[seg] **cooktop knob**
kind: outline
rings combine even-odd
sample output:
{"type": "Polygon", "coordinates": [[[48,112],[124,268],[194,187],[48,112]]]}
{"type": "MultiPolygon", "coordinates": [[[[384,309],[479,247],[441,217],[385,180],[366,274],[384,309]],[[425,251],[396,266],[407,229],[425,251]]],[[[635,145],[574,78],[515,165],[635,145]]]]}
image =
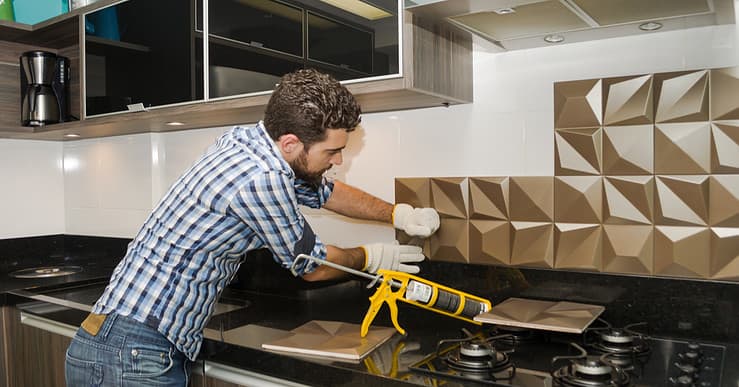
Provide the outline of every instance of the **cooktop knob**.
{"type": "Polygon", "coordinates": [[[682,376],[675,378],[670,378],[670,380],[674,386],[681,387],[693,387],[695,386],[694,379],[692,376],[686,375],[682,375],[682,376]]]}

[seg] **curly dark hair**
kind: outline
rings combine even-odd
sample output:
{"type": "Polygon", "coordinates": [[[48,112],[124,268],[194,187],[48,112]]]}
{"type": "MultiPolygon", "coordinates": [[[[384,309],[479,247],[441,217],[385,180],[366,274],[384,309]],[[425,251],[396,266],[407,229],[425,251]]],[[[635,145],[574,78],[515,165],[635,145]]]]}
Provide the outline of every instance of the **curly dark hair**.
{"type": "Polygon", "coordinates": [[[361,108],[351,93],[335,79],[329,75],[321,73],[313,69],[304,69],[284,75],[281,79],[279,84],[272,94],[266,107],[264,118],[264,124],[271,138],[275,140],[286,134],[295,134],[308,149],[312,144],[322,141],[327,137],[326,129],[343,129],[347,131],[353,131],[359,124],[361,120],[361,108]]]}

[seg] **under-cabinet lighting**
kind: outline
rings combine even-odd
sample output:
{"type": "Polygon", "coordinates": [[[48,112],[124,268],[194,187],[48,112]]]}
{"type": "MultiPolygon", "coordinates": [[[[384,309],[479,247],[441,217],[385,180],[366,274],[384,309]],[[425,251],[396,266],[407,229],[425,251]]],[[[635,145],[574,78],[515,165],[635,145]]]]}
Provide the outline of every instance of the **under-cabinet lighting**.
{"type": "Polygon", "coordinates": [[[663,25],[661,23],[657,22],[647,22],[639,25],[639,29],[643,30],[644,31],[652,31],[660,29],[663,25]]]}
{"type": "Polygon", "coordinates": [[[171,121],[173,122],[169,122],[165,123],[165,125],[172,126],[181,126],[185,125],[184,123],[175,121],[171,121]]]}
{"type": "Polygon", "coordinates": [[[549,34],[551,35],[547,35],[543,38],[546,42],[551,43],[559,43],[564,41],[565,40],[564,36],[556,34],[549,34]]]}
{"type": "Polygon", "coordinates": [[[516,12],[514,8],[506,7],[508,8],[503,8],[495,9],[494,11],[496,14],[501,15],[511,14],[516,12]]]}
{"type": "Polygon", "coordinates": [[[361,0],[320,0],[323,2],[346,11],[362,17],[369,20],[376,20],[391,16],[393,15],[385,10],[361,0]]]}
{"type": "Polygon", "coordinates": [[[69,134],[65,134],[64,137],[69,138],[76,138],[80,137],[80,135],[76,133],[67,133],[69,134]]]}

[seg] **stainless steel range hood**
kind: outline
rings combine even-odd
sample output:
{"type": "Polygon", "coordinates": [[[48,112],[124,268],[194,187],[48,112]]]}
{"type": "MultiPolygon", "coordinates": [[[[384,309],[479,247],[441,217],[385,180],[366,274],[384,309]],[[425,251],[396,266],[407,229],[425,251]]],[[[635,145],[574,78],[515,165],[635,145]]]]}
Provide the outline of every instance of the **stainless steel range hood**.
{"type": "Polygon", "coordinates": [[[511,50],[601,39],[722,24],[735,24],[735,0],[405,0],[406,9],[420,16],[444,20],[494,43],[504,49],[511,50]]]}

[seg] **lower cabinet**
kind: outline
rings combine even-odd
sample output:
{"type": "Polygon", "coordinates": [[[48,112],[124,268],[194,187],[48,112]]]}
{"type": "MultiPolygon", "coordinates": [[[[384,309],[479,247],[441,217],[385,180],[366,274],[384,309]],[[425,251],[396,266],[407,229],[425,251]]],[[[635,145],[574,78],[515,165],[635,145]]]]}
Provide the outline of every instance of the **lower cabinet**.
{"type": "Polygon", "coordinates": [[[66,349],[71,341],[68,337],[42,329],[22,324],[20,312],[15,307],[5,306],[2,309],[2,353],[0,359],[4,357],[0,370],[3,370],[0,386],[15,387],[65,387],[64,366],[66,349]]]}

